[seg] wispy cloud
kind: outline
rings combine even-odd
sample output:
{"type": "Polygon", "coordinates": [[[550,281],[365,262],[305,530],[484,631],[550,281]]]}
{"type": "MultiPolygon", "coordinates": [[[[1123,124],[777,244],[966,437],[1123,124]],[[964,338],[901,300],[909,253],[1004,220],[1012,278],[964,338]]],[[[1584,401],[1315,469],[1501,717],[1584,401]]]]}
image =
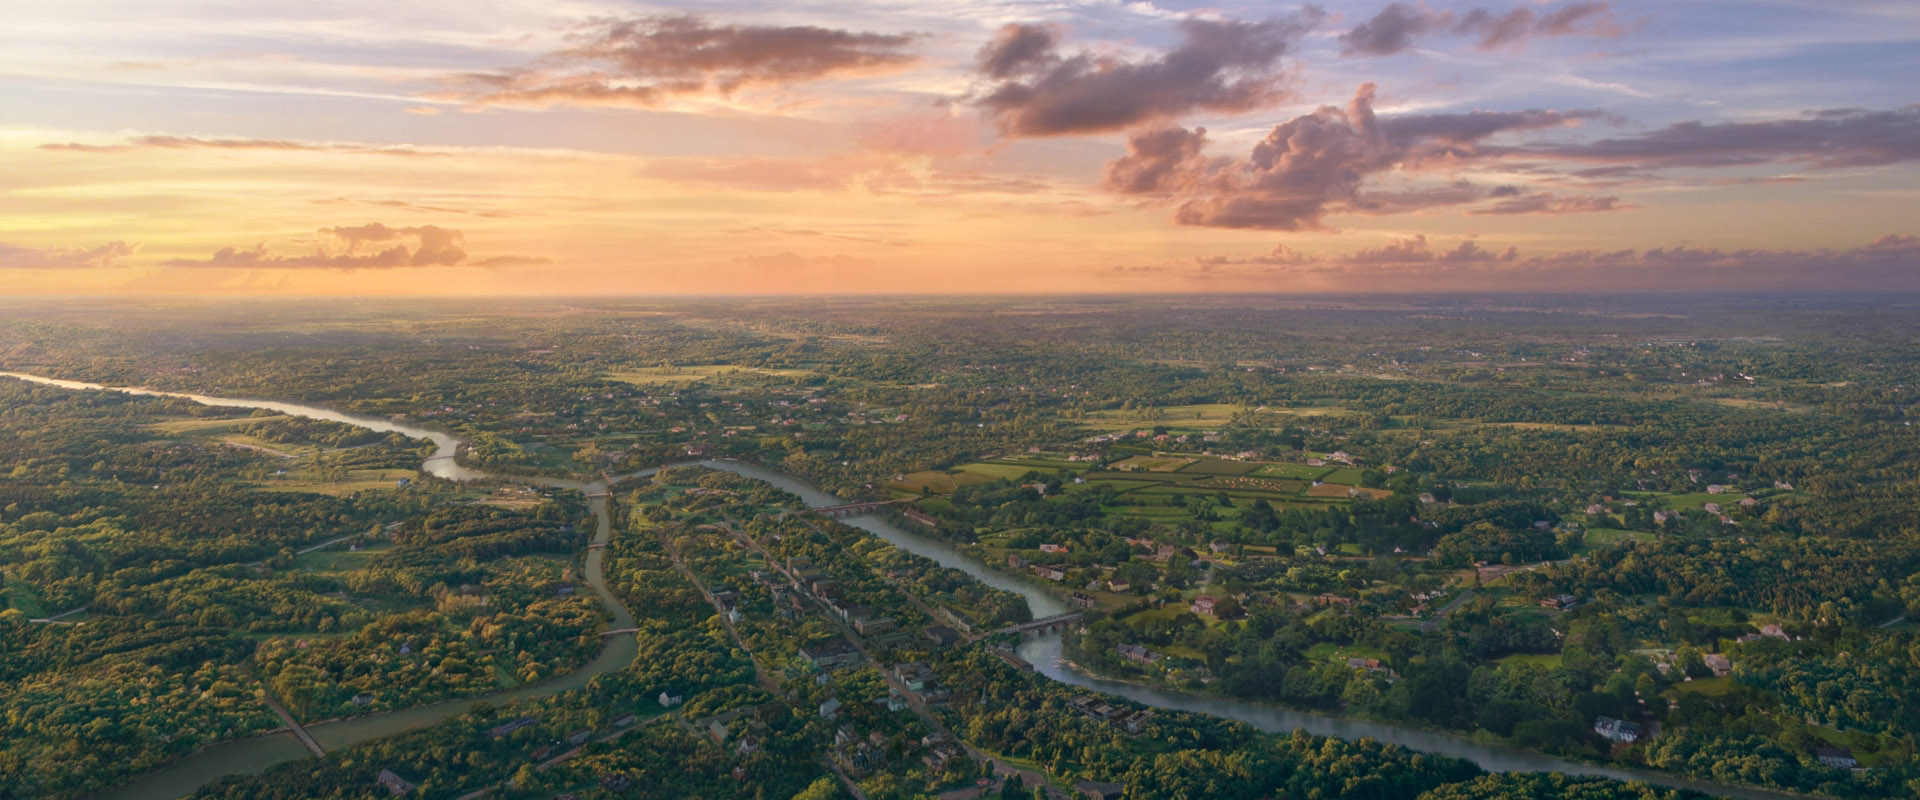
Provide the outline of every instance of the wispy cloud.
{"type": "Polygon", "coordinates": [[[119,153],[151,149],[180,150],[207,149],[211,150],[288,151],[373,154],[399,156],[445,156],[449,153],[403,147],[268,139],[206,138],[165,135],[143,135],[112,144],[92,144],[73,142],[41,144],[39,150],[96,153],[119,153]]]}
{"type": "Polygon", "coordinates": [[[1523,46],[1533,38],[1577,36],[1608,37],[1621,35],[1626,29],[1613,15],[1610,2],[1576,2],[1541,11],[1525,5],[1501,12],[1478,7],[1461,13],[1395,2],[1340,36],[1341,51],[1348,55],[1387,56],[1413,50],[1421,37],[1442,33],[1476,38],[1476,47],[1482,51],[1523,46]]]}

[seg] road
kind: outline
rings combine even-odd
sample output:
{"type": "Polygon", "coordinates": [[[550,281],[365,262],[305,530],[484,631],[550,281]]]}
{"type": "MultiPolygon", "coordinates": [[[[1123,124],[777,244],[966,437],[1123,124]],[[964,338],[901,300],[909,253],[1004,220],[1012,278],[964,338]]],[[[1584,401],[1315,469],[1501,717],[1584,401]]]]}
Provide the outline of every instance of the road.
{"type": "Polygon", "coordinates": [[[765,668],[761,661],[745,643],[729,617],[727,611],[698,576],[687,567],[682,556],[674,545],[665,527],[660,529],[660,539],[674,566],[695,586],[714,609],[735,647],[747,654],[754,667],[757,682],[776,697],[785,697],[780,684],[765,668]]]}
{"type": "Polygon", "coordinates": [[[273,695],[270,689],[263,688],[262,694],[265,701],[271,710],[283,720],[294,735],[315,757],[322,757],[326,755],[326,751],[322,747],[292,716],[285,708],[273,695]]]}

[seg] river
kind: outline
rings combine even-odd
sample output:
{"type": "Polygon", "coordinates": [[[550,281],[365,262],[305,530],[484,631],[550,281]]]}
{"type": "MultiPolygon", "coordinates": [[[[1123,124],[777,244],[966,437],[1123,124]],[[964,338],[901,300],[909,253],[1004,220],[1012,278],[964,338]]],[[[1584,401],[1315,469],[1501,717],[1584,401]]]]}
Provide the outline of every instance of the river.
{"type": "MultiPolygon", "coordinates": [[[[1440,732],[1309,712],[1103,678],[1087,672],[1063,658],[1060,637],[1049,635],[1025,640],[1018,651],[1047,678],[1120,696],[1156,708],[1207,714],[1241,721],[1267,732],[1284,733],[1299,728],[1313,734],[1353,740],[1365,738],[1471,761],[1490,771],[1531,771],[1604,776],[1751,800],[1796,800],[1800,795],[1699,781],[1670,775],[1587,764],[1440,732]]],[[[613,636],[596,659],[572,673],[534,685],[487,696],[307,726],[307,730],[329,751],[425,727],[455,716],[479,703],[542,696],[585,686],[594,677],[629,664],[638,652],[633,635],[613,636]]],[[[174,800],[219,777],[232,774],[256,774],[273,765],[309,755],[289,732],[218,744],[189,755],[101,797],[107,800],[174,800]]],[[[353,415],[298,403],[237,399],[109,386],[0,371],[0,375],[56,387],[184,399],[210,406],[265,409],[293,416],[333,421],[433,441],[437,450],[421,466],[428,473],[457,482],[494,476],[454,463],[460,442],[450,434],[376,418],[353,415]]],[[[997,571],[945,541],[895,526],[878,516],[868,515],[844,521],[907,551],[968,574],[990,586],[1022,595],[1036,619],[1064,612],[1067,606],[1035,583],[997,571]]],[[[811,507],[837,505],[847,501],[791,476],[759,465],[729,460],[684,461],[759,479],[798,496],[811,507]]],[[[614,617],[612,629],[633,627],[633,616],[605,589],[603,548],[593,548],[587,555],[586,581],[614,617]]],[[[508,480],[597,493],[604,490],[604,484],[504,475],[508,480]]],[[[611,532],[605,497],[591,503],[596,520],[595,544],[605,544],[611,532]]],[[[625,477],[638,477],[658,471],[650,468],[625,477]]]]}

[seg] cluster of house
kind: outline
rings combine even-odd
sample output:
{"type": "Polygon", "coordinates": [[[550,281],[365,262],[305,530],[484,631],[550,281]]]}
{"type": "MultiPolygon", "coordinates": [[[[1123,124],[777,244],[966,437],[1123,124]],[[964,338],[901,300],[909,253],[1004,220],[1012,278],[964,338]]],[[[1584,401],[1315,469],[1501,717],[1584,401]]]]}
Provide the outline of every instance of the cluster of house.
{"type": "Polygon", "coordinates": [[[1127,644],[1119,644],[1116,649],[1121,659],[1128,662],[1144,666],[1149,666],[1160,661],[1163,657],[1143,645],[1127,644]]]}
{"type": "Polygon", "coordinates": [[[1140,710],[1110,704],[1096,697],[1086,696],[1077,696],[1068,701],[1077,711],[1135,735],[1142,733],[1147,725],[1155,717],[1155,712],[1150,709],[1140,710]]]}
{"type": "MultiPolygon", "coordinates": [[[[595,732],[591,727],[582,727],[567,732],[560,740],[540,745],[527,754],[532,762],[543,762],[553,758],[555,749],[562,744],[576,748],[585,745],[595,732]]],[[[492,739],[503,739],[519,731],[539,725],[544,719],[538,715],[526,715],[488,729],[487,734],[492,739]]],[[[395,796],[407,794],[415,788],[413,784],[389,769],[378,772],[377,783],[395,796]]],[[[628,712],[613,718],[609,723],[614,731],[621,731],[632,727],[638,719],[636,713],[628,712]]],[[[663,706],[671,707],[684,701],[684,696],[668,688],[661,693],[660,701],[663,706]]],[[[565,758],[571,753],[563,753],[557,758],[565,758]]]]}
{"type": "Polygon", "coordinates": [[[1391,680],[1397,680],[1399,676],[1392,669],[1385,666],[1378,659],[1358,657],[1348,657],[1345,662],[1348,667],[1356,671],[1387,678],[1391,680]]]}
{"type": "Polygon", "coordinates": [[[945,698],[948,694],[948,690],[939,685],[936,674],[925,664],[918,662],[894,664],[890,671],[893,678],[915,700],[923,704],[934,702],[945,698]]]}
{"type": "Polygon", "coordinates": [[[1642,736],[1645,730],[1639,724],[1603,716],[1598,716],[1594,724],[1593,729],[1595,733],[1613,742],[1629,744],[1638,741],[1642,736]]]}
{"type": "Polygon", "coordinates": [[[866,657],[849,642],[843,638],[836,637],[813,647],[803,647],[799,649],[798,656],[800,660],[816,671],[826,672],[854,666],[864,663],[866,657]]]}
{"type": "MultiPolygon", "coordinates": [[[[885,767],[888,762],[887,739],[880,732],[872,732],[863,737],[850,725],[842,725],[835,732],[832,759],[853,777],[859,778],[885,767]]],[[[908,748],[919,752],[919,761],[933,773],[945,772],[950,764],[970,757],[965,749],[946,734],[936,732],[908,742],[908,748]]]]}
{"type": "Polygon", "coordinates": [[[850,601],[843,596],[837,581],[815,566],[808,556],[795,556],[786,560],[786,568],[790,578],[790,590],[759,570],[751,572],[752,577],[774,588],[776,610],[788,618],[797,618],[807,613],[807,604],[800,593],[808,593],[826,607],[829,613],[855,630],[860,636],[885,646],[894,646],[908,642],[912,638],[899,630],[898,623],[892,618],[878,615],[875,609],[850,601]]]}

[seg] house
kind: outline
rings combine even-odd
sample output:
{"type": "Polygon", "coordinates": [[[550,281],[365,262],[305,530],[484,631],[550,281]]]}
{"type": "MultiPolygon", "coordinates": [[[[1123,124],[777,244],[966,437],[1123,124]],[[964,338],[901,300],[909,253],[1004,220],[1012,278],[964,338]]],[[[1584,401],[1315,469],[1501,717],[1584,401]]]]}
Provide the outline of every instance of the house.
{"type": "Polygon", "coordinates": [[[931,626],[924,631],[924,635],[937,646],[949,646],[961,640],[961,636],[958,631],[946,626],[931,626]]]}
{"type": "Polygon", "coordinates": [[[1743,508],[1750,509],[1756,507],[1759,503],[1759,501],[1752,497],[1746,497],[1739,500],[1739,505],[1743,508]]]}
{"type": "Polygon", "coordinates": [[[1539,601],[1539,605],[1542,607],[1559,610],[1564,610],[1569,609],[1577,605],[1578,600],[1575,596],[1568,594],[1563,594],[1546,598],[1539,601]]]}
{"type": "Polygon", "coordinates": [[[750,755],[756,752],[761,748],[758,739],[753,736],[749,735],[741,738],[738,744],[735,748],[735,752],[741,755],[750,755]]]}
{"type": "Polygon", "coordinates": [[[617,728],[623,728],[630,727],[636,720],[636,714],[630,712],[617,717],[613,721],[613,725],[617,728]]]}
{"type": "Polygon", "coordinates": [[[1212,554],[1219,555],[1227,553],[1231,551],[1232,547],[1230,543],[1217,541],[1209,543],[1209,550],[1212,554]]]}
{"type": "Polygon", "coordinates": [[[1378,659],[1354,657],[1350,657],[1345,661],[1348,667],[1357,671],[1376,672],[1384,671],[1378,659]]]}
{"type": "Polygon", "coordinates": [[[1708,502],[1703,505],[1703,511],[1709,514],[1720,514],[1722,511],[1721,504],[1708,502]]]}
{"type": "Polygon", "coordinates": [[[1816,760],[1823,766],[1838,769],[1852,769],[1859,766],[1858,762],[1849,750],[1844,748],[1818,747],[1815,751],[1816,760]]]}
{"type": "Polygon", "coordinates": [[[708,737],[717,745],[723,745],[730,736],[730,731],[724,723],[717,720],[709,722],[706,729],[708,737]]]}
{"type": "Polygon", "coordinates": [[[1190,607],[1193,612],[1210,616],[1217,616],[1216,610],[1218,599],[1210,595],[1200,595],[1192,602],[1190,607]]]}
{"type": "Polygon", "coordinates": [[[1777,624],[1769,624],[1762,627],[1760,635],[1785,640],[1790,638],[1781,626],[1777,624]]]}
{"type": "Polygon", "coordinates": [[[412,784],[391,771],[383,768],[378,775],[377,781],[394,796],[398,796],[406,794],[414,788],[412,784]]]}
{"type": "Polygon", "coordinates": [[[835,698],[830,698],[818,706],[818,713],[821,718],[830,721],[837,719],[839,713],[842,707],[841,703],[835,698]]]}
{"type": "Polygon", "coordinates": [[[1009,554],[1007,557],[1007,563],[1009,567],[1016,569],[1024,569],[1029,566],[1029,562],[1023,557],[1017,554],[1009,554]]]}
{"type": "Polygon", "coordinates": [[[1430,493],[1421,493],[1418,497],[1419,502],[1424,505],[1434,505],[1438,500],[1430,493]]]}
{"type": "Polygon", "coordinates": [[[1059,554],[1071,552],[1067,546],[1049,543],[1044,543],[1039,546],[1041,552],[1059,554]]]}
{"type": "Polygon", "coordinates": [[[1065,579],[1066,575],[1066,570],[1064,565],[1035,565],[1031,570],[1035,575],[1048,580],[1057,582],[1065,579]]]}
{"type": "Polygon", "coordinates": [[[1142,645],[1122,644],[1117,647],[1118,654],[1124,659],[1138,664],[1147,665],[1157,662],[1161,657],[1142,645]]]}
{"type": "Polygon", "coordinates": [[[568,743],[576,746],[584,744],[590,737],[592,732],[590,728],[579,728],[568,733],[565,738],[568,743]]]}
{"type": "Polygon", "coordinates": [[[496,739],[502,738],[516,731],[536,724],[541,721],[539,716],[525,716],[495,727],[487,731],[490,737],[496,739]]]}
{"type": "Polygon", "coordinates": [[[1111,579],[1107,581],[1108,591],[1115,593],[1127,593],[1131,588],[1130,582],[1124,579],[1111,579]]]}
{"type": "Polygon", "coordinates": [[[1621,743],[1633,743],[1641,737],[1643,730],[1641,726],[1635,723],[1620,720],[1604,716],[1599,716],[1593,727],[1595,733],[1611,741],[1621,743]]]}
{"type": "Polygon", "coordinates": [[[1731,673],[1732,666],[1730,660],[1723,654],[1707,654],[1702,657],[1703,664],[1711,670],[1716,677],[1723,677],[1731,673]]]}
{"type": "Polygon", "coordinates": [[[569,597],[574,595],[575,591],[575,587],[571,584],[563,584],[558,585],[556,592],[556,596],[561,597],[569,597]]]}
{"type": "Polygon", "coordinates": [[[355,695],[351,701],[354,706],[365,706],[370,704],[374,700],[374,696],[370,693],[362,692],[355,695]]]}
{"type": "Polygon", "coordinates": [[[1124,795],[1125,783],[1098,782],[1081,780],[1074,784],[1075,791],[1088,800],[1118,800],[1124,795]]]}
{"type": "Polygon", "coordinates": [[[686,698],[683,691],[672,689],[663,689],[659,694],[657,700],[662,707],[669,708],[675,707],[683,703],[686,698]]]}
{"type": "Polygon", "coordinates": [[[1091,596],[1079,591],[1074,591],[1070,597],[1070,604],[1076,607],[1087,609],[1094,608],[1096,604],[1094,600],[1091,596]]]}

